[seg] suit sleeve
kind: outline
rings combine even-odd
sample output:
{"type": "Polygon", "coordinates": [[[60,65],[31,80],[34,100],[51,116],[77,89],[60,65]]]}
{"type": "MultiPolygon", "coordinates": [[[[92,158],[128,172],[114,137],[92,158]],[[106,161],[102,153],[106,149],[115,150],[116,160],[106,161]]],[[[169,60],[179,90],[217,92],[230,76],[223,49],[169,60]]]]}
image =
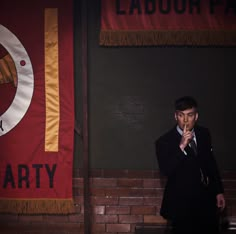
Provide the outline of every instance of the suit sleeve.
{"type": "Polygon", "coordinates": [[[177,170],[179,165],[181,164],[183,160],[187,160],[187,158],[183,151],[181,150],[177,144],[175,145],[174,145],[167,140],[162,138],[160,138],[158,139],[155,144],[156,148],[156,154],[159,167],[160,170],[163,175],[167,176],[171,176],[177,170]]]}

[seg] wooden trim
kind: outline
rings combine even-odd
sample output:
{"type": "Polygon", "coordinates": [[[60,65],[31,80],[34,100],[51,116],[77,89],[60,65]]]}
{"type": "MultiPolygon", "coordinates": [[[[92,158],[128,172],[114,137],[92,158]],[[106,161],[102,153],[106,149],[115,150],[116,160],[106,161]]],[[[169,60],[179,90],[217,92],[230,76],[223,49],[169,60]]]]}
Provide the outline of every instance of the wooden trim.
{"type": "MultiPolygon", "coordinates": [[[[138,169],[139,170],[131,169],[90,169],[89,172],[89,176],[92,178],[100,177],[101,178],[112,178],[110,177],[119,178],[158,178],[162,177],[159,170],[148,169],[144,170],[138,169]]],[[[221,171],[222,179],[225,180],[236,180],[236,171],[224,170],[221,171]]],[[[84,176],[84,169],[74,169],[74,178],[80,178],[84,176]]]]}

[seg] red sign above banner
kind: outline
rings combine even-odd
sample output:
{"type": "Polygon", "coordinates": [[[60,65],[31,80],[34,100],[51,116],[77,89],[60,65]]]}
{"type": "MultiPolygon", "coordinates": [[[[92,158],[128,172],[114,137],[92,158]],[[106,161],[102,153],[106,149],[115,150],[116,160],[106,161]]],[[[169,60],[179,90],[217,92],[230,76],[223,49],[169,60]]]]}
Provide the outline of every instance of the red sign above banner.
{"type": "Polygon", "coordinates": [[[105,46],[132,46],[175,45],[211,45],[236,46],[236,0],[223,0],[219,1],[213,0],[102,0],[101,11],[101,22],[100,45],[105,46]]]}
{"type": "Polygon", "coordinates": [[[1,95],[0,104],[0,213],[49,214],[68,214],[74,211],[72,191],[73,147],[74,127],[73,60],[73,1],[64,0],[58,1],[54,0],[30,1],[3,1],[1,2],[0,29],[0,91],[1,95]]]}

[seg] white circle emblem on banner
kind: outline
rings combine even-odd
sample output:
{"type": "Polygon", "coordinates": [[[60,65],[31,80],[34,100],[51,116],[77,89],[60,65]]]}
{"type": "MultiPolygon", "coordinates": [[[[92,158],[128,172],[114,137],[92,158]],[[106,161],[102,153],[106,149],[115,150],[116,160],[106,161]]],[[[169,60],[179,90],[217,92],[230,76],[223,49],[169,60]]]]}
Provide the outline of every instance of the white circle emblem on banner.
{"type": "Polygon", "coordinates": [[[0,136],[4,135],[14,128],[22,119],[26,113],[30,105],[32,99],[34,87],[34,78],[33,71],[30,59],[24,47],[15,35],[6,28],[0,24],[0,43],[7,51],[9,53],[15,64],[18,79],[16,92],[13,100],[11,104],[8,108],[0,117],[0,136]]]}

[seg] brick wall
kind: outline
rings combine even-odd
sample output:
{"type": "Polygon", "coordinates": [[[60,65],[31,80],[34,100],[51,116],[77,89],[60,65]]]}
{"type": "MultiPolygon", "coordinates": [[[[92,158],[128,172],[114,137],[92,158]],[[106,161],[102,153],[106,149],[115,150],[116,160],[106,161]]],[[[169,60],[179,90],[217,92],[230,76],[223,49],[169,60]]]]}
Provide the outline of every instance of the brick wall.
{"type": "MultiPolygon", "coordinates": [[[[136,171],[126,170],[92,170],[90,178],[90,213],[91,233],[111,234],[118,233],[135,233],[135,225],[143,223],[147,225],[160,224],[165,224],[166,221],[159,215],[159,212],[165,180],[161,178],[157,171],[150,170],[146,171],[140,170],[136,171]]],[[[30,234],[49,233],[65,234],[83,233],[84,226],[83,223],[84,216],[83,197],[83,182],[82,171],[79,170],[74,172],[73,187],[74,201],[76,210],[75,214],[63,216],[57,215],[35,215],[31,216],[25,215],[0,215],[0,234],[7,233],[17,234],[26,233],[30,234]]],[[[235,220],[236,214],[236,172],[223,172],[223,182],[225,186],[225,192],[228,208],[227,213],[231,220],[235,220]]]]}

